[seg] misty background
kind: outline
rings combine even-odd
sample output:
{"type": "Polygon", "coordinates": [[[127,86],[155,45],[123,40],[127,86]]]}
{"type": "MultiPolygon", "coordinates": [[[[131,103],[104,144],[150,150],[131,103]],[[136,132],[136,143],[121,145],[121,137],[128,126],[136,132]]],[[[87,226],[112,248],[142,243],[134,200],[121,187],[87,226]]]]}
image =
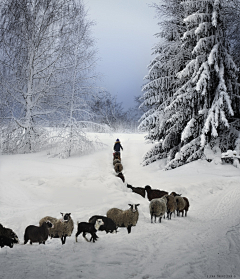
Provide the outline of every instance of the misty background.
{"type": "Polygon", "coordinates": [[[102,75],[98,85],[103,87],[112,94],[117,96],[117,100],[123,103],[123,107],[127,109],[135,105],[134,100],[134,96],[138,96],[142,93],[141,90],[144,83],[144,77],[148,71],[147,67],[152,59],[152,48],[158,41],[154,35],[159,32],[158,20],[156,17],[156,10],[152,7],[153,1],[149,0],[144,1],[140,0],[123,1],[119,0],[89,0],[85,1],[89,17],[95,24],[92,29],[93,36],[96,40],[96,44],[98,51],[99,60],[97,64],[97,71],[102,75]]]}

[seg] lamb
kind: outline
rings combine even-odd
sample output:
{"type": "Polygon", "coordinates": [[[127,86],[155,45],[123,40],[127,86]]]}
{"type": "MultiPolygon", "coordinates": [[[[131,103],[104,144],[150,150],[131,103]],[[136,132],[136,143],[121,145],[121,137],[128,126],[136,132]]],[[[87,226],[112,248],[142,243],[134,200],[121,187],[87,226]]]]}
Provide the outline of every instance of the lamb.
{"type": "Polygon", "coordinates": [[[131,191],[140,195],[144,198],[145,198],[145,188],[139,187],[134,187],[131,185],[127,184],[127,187],[133,190],[131,191]]]}
{"type": "Polygon", "coordinates": [[[114,167],[116,163],[120,163],[122,162],[118,159],[114,159],[113,161],[113,165],[114,167]]]}
{"type": "MultiPolygon", "coordinates": [[[[172,192],[170,195],[174,196],[177,206],[176,210],[177,212],[177,216],[180,216],[180,210],[182,213],[185,207],[185,203],[186,203],[182,196],[181,195],[176,193],[177,192],[172,192]]],[[[182,215],[183,217],[183,212],[182,215]]]]}
{"type": "Polygon", "coordinates": [[[109,233],[117,232],[117,228],[116,225],[113,220],[105,216],[95,215],[93,216],[89,219],[89,223],[95,224],[97,219],[103,219],[101,220],[105,223],[104,224],[100,226],[98,230],[100,231],[104,231],[105,229],[106,233],[111,232],[109,233]]]}
{"type": "Polygon", "coordinates": [[[162,216],[164,216],[166,211],[167,211],[167,200],[165,196],[161,198],[152,199],[150,202],[149,207],[151,218],[151,223],[153,223],[153,216],[155,219],[155,224],[156,222],[156,217],[159,217],[159,223],[161,223],[162,216]]]}
{"type": "Polygon", "coordinates": [[[0,236],[0,247],[3,248],[5,246],[7,246],[11,248],[13,247],[13,243],[14,243],[13,239],[9,238],[5,236],[0,236]]]}
{"type": "Polygon", "coordinates": [[[116,176],[122,179],[123,183],[125,182],[125,178],[123,174],[121,173],[123,172],[121,172],[116,175],[116,176]]]}
{"type": "Polygon", "coordinates": [[[45,244],[45,242],[48,238],[49,233],[48,229],[53,227],[52,223],[48,221],[47,222],[43,222],[41,226],[38,227],[33,225],[28,226],[25,230],[24,239],[24,244],[26,244],[30,239],[30,241],[31,246],[33,242],[38,242],[40,245],[41,243],[45,244]]]}
{"type": "Polygon", "coordinates": [[[165,196],[167,200],[167,218],[171,220],[171,216],[173,212],[174,213],[177,208],[177,204],[175,199],[174,196],[170,195],[165,195],[165,196]]]}
{"type": "Polygon", "coordinates": [[[118,173],[122,172],[123,168],[123,165],[120,163],[116,163],[114,167],[115,172],[118,173]]]}
{"type": "Polygon", "coordinates": [[[91,242],[92,239],[94,243],[97,240],[98,236],[96,234],[97,230],[101,227],[100,226],[104,225],[104,223],[102,219],[96,219],[95,223],[91,223],[83,222],[77,223],[78,225],[78,227],[76,235],[75,234],[76,241],[77,243],[77,238],[79,234],[83,233],[83,237],[89,242],[91,242]],[[88,233],[92,234],[91,235],[90,241],[86,238],[86,234],[88,233]]]}
{"type": "Polygon", "coordinates": [[[16,232],[15,234],[12,229],[3,227],[3,226],[4,225],[0,224],[0,236],[6,237],[12,240],[14,244],[15,243],[19,243],[19,240],[17,234],[16,236],[16,232]]]}
{"type": "Polygon", "coordinates": [[[185,209],[185,217],[187,217],[187,213],[190,206],[188,198],[184,197],[181,198],[183,198],[185,202],[185,206],[184,209],[179,210],[179,213],[182,213],[182,217],[183,217],[184,211],[185,209]]]}
{"type": "Polygon", "coordinates": [[[151,201],[152,199],[159,198],[163,197],[164,195],[168,195],[168,192],[161,190],[156,189],[152,189],[148,184],[146,187],[145,185],[145,189],[147,193],[148,200],[151,201]]]}
{"type": "Polygon", "coordinates": [[[72,214],[70,213],[60,213],[63,217],[62,219],[58,219],[53,217],[47,216],[41,219],[39,222],[40,225],[48,220],[54,225],[54,228],[50,228],[49,231],[49,236],[52,238],[61,238],[62,245],[65,244],[67,235],[68,236],[71,236],[74,228],[74,223],[70,215],[72,214]]]}
{"type": "Polygon", "coordinates": [[[132,226],[136,226],[138,220],[139,214],[138,209],[137,207],[141,204],[129,204],[130,208],[127,210],[123,210],[116,208],[109,209],[106,214],[108,218],[112,219],[115,223],[117,227],[126,227],[129,234],[130,232],[131,234],[131,228],[132,226]]]}

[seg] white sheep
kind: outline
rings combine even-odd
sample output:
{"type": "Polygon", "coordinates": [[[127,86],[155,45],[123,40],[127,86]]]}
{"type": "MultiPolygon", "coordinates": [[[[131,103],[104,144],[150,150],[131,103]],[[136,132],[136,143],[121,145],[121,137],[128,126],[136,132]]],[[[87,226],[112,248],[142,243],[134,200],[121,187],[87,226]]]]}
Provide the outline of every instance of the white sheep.
{"type": "Polygon", "coordinates": [[[47,216],[43,218],[39,221],[39,225],[40,225],[44,222],[49,221],[54,225],[54,228],[50,228],[49,231],[49,236],[52,238],[61,238],[62,244],[65,244],[67,235],[68,236],[71,236],[74,228],[74,223],[70,215],[72,214],[70,213],[61,213],[63,217],[64,218],[58,219],[53,217],[47,216]]]}
{"type": "Polygon", "coordinates": [[[153,216],[155,219],[155,224],[156,222],[156,217],[159,217],[159,223],[161,223],[161,220],[162,218],[165,214],[167,210],[167,200],[165,196],[161,198],[156,198],[151,200],[149,206],[150,213],[151,217],[151,223],[153,223],[153,216]]]}
{"type": "Polygon", "coordinates": [[[129,204],[130,208],[127,210],[123,210],[116,208],[109,209],[106,214],[108,218],[112,219],[115,223],[117,227],[126,227],[128,231],[128,233],[131,233],[131,228],[132,226],[136,226],[138,220],[139,214],[138,209],[137,207],[141,204],[129,204]]]}

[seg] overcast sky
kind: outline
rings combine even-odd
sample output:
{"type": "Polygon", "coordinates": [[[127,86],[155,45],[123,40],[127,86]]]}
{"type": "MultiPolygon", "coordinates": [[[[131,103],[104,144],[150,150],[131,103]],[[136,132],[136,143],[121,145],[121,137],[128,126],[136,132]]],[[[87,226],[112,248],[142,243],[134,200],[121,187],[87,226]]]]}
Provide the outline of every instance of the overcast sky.
{"type": "MultiPolygon", "coordinates": [[[[97,70],[102,73],[103,77],[100,84],[107,90],[118,97],[118,101],[123,103],[123,108],[128,108],[134,106],[134,97],[141,94],[141,88],[144,83],[143,77],[147,74],[147,66],[153,58],[152,54],[152,48],[158,41],[154,35],[159,31],[158,22],[154,8],[148,6],[155,2],[151,0],[85,0],[86,7],[88,10],[89,18],[97,23],[93,28],[93,35],[96,39],[97,43],[98,55],[100,59],[97,70]]],[[[160,1],[154,1],[158,3],[160,1]]]]}

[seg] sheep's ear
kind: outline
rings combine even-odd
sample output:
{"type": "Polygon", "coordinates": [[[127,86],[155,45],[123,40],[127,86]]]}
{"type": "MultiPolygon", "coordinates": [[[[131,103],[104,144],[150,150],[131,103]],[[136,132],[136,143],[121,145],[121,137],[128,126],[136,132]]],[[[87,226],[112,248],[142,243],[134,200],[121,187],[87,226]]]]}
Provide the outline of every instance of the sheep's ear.
{"type": "Polygon", "coordinates": [[[136,207],[140,205],[141,204],[137,204],[135,205],[136,207]]]}
{"type": "Polygon", "coordinates": [[[134,205],[131,204],[127,204],[131,207],[134,205]]]}
{"type": "Polygon", "coordinates": [[[60,213],[63,217],[64,214],[60,212],[60,213]]]}

